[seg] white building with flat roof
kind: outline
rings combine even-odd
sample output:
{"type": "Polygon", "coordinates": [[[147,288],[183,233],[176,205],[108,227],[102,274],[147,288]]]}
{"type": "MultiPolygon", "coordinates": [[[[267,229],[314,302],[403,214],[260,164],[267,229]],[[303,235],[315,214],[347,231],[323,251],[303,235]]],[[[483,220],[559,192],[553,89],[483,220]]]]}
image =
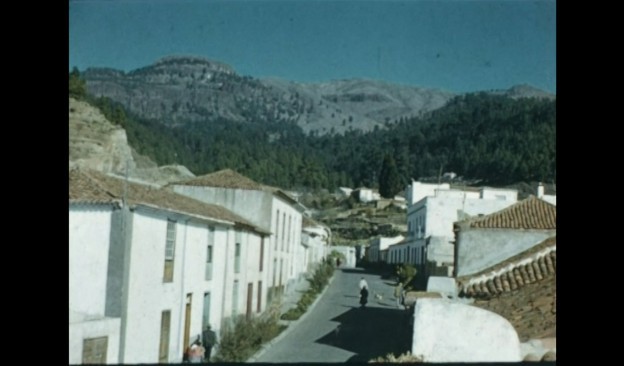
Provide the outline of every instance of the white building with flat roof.
{"type": "MultiPolygon", "coordinates": [[[[409,248],[405,255],[405,262],[420,265],[425,265],[426,261],[435,262],[436,266],[449,266],[448,275],[451,275],[454,261],[454,251],[453,244],[454,238],[453,223],[470,217],[489,214],[500,210],[517,202],[517,190],[485,187],[479,188],[466,187],[460,188],[452,188],[447,184],[426,184],[413,181],[406,191],[409,203],[407,216],[408,232],[405,247],[409,248]],[[417,201],[413,200],[421,198],[417,201]]],[[[389,254],[391,257],[392,249],[389,254]]]]}

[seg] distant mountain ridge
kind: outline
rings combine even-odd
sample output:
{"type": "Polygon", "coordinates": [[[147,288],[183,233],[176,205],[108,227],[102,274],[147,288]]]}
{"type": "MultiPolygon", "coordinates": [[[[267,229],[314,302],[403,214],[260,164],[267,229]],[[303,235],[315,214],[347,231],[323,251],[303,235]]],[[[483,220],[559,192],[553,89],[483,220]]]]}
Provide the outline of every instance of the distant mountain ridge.
{"type": "MultiPolygon", "coordinates": [[[[200,57],[180,56],[167,56],[151,65],[127,72],[106,68],[88,68],[83,74],[89,93],[96,96],[104,96],[122,104],[131,111],[144,118],[157,120],[169,126],[176,126],[189,122],[223,119],[247,123],[263,123],[280,120],[294,123],[305,132],[321,135],[332,132],[341,133],[351,130],[371,131],[403,118],[415,117],[440,108],[458,94],[446,91],[393,84],[381,81],[353,79],[332,81],[320,83],[300,83],[277,79],[261,79],[238,75],[232,67],[222,62],[200,57]]],[[[554,98],[552,94],[524,85],[513,87],[507,91],[490,91],[496,94],[502,93],[513,98],[529,97],[554,98]]]]}

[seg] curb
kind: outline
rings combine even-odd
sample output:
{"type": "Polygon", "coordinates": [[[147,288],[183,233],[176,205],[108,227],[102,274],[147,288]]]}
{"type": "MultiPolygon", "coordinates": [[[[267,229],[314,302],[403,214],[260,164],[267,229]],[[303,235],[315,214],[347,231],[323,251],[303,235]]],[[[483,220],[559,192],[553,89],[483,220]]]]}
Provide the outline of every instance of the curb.
{"type": "Polygon", "coordinates": [[[256,362],[258,358],[264,354],[273,344],[279,341],[283,338],[294,329],[294,327],[304,320],[322,298],[332,283],[335,277],[336,271],[323,290],[317,297],[313,303],[309,306],[307,310],[299,319],[291,321],[282,320],[278,320],[278,324],[288,324],[288,327],[277,336],[270,341],[262,345],[259,351],[258,350],[255,354],[245,361],[245,363],[256,362]]]}

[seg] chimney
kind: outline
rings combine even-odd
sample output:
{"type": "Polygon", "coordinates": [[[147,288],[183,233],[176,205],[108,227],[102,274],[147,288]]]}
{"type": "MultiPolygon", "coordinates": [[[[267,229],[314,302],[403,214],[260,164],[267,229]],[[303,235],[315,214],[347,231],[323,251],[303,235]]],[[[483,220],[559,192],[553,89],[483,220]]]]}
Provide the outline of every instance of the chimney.
{"type": "Polygon", "coordinates": [[[544,187],[542,183],[540,181],[537,188],[537,196],[538,198],[542,198],[544,195],[544,187]]]}

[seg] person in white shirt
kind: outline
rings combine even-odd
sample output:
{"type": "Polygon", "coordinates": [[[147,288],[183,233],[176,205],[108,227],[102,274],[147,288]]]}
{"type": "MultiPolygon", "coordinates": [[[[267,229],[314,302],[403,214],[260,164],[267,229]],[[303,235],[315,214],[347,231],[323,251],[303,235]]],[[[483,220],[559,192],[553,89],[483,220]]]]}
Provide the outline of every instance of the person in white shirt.
{"type": "Polygon", "coordinates": [[[361,279],[359,283],[359,288],[361,291],[364,287],[368,288],[368,285],[365,279],[363,278],[365,277],[361,277],[361,279]]]}

